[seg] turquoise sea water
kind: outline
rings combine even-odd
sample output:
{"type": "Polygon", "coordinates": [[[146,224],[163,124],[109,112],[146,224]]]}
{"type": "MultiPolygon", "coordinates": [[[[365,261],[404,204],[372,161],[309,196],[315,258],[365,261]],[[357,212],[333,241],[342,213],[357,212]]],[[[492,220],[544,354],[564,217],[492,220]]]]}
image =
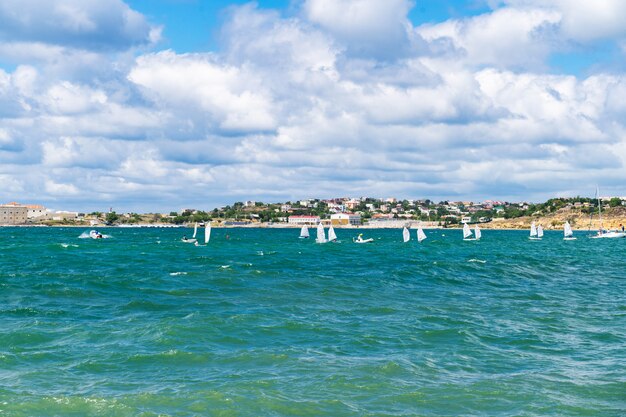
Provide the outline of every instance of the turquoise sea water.
{"type": "Polygon", "coordinates": [[[461,230],[426,231],[429,237],[423,244],[403,244],[400,230],[365,230],[363,236],[376,238],[374,244],[358,245],[350,242],[356,231],[337,230],[342,243],[321,245],[297,238],[298,230],[214,229],[209,247],[197,247],[179,242],[186,229],[104,229],[113,238],[103,240],[79,239],[82,228],[0,228],[0,416],[448,416],[471,415],[510,416],[626,416],[626,240],[591,240],[579,235],[579,241],[564,242],[560,233],[548,232],[543,241],[528,241],[526,232],[484,230],[481,242],[461,242],[461,230]]]}

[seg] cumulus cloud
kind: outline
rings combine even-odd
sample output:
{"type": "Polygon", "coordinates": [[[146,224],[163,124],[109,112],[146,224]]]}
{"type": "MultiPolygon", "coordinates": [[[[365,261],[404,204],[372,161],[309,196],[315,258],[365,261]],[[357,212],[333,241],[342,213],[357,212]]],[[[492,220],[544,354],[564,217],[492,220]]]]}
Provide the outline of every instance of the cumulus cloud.
{"type": "Polygon", "coordinates": [[[112,0],[104,2],[96,0],[75,0],[53,1],[29,0],[5,0],[0,3],[0,39],[4,42],[37,42],[45,44],[68,46],[83,49],[114,50],[123,50],[133,46],[143,45],[158,41],[160,29],[149,24],[143,15],[133,10],[120,0],[112,0]]]}
{"type": "Polygon", "coordinates": [[[347,47],[350,53],[361,56],[394,57],[404,52],[408,45],[410,39],[408,35],[410,26],[407,15],[413,4],[410,0],[388,0],[384,2],[376,0],[305,0],[303,7],[304,13],[308,20],[324,28],[347,47]]]}
{"type": "Polygon", "coordinates": [[[525,9],[532,8],[548,10],[553,10],[560,14],[559,29],[565,38],[584,43],[609,38],[623,38],[626,34],[626,4],[620,0],[598,0],[590,2],[571,0],[499,0],[501,1],[489,1],[494,8],[503,5],[514,8],[521,8],[525,9]]]}
{"type": "Polygon", "coordinates": [[[190,113],[201,111],[206,118],[206,122],[216,128],[226,131],[246,131],[269,130],[275,127],[271,100],[267,96],[262,83],[254,74],[247,73],[240,68],[221,64],[208,54],[200,55],[177,55],[169,50],[161,53],[141,57],[129,75],[129,80],[142,87],[156,104],[171,109],[179,107],[190,113]]]}

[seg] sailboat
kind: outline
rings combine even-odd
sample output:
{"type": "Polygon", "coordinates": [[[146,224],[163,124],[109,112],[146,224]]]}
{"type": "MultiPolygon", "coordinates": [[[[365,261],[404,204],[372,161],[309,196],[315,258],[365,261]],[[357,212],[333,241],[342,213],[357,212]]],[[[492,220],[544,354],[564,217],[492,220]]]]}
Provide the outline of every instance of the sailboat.
{"type": "Polygon", "coordinates": [[[463,230],[463,240],[474,240],[476,239],[472,238],[472,233],[468,224],[466,223],[464,223],[463,230]]]}
{"type": "Polygon", "coordinates": [[[316,243],[327,243],[327,241],[323,224],[320,222],[317,227],[317,234],[316,243]]]}
{"type": "Polygon", "coordinates": [[[336,242],[337,240],[337,236],[335,233],[333,226],[332,225],[329,227],[328,234],[328,241],[332,242],[336,242]]]}
{"type": "Polygon", "coordinates": [[[209,242],[211,234],[211,222],[209,221],[207,221],[205,227],[205,232],[204,241],[206,245],[209,242]]]}
{"type": "Polygon", "coordinates": [[[405,243],[409,241],[410,241],[410,233],[407,227],[404,227],[403,230],[403,242],[405,243]]]}
{"type": "Polygon", "coordinates": [[[537,237],[538,239],[542,239],[544,235],[544,231],[542,226],[540,225],[538,226],[537,227],[537,237]]]}
{"type": "Polygon", "coordinates": [[[308,227],[306,226],[302,226],[300,233],[299,239],[307,239],[310,237],[308,227]]]}
{"type": "Polygon", "coordinates": [[[600,227],[596,235],[589,236],[594,239],[600,238],[626,238],[626,232],[620,232],[615,230],[609,231],[604,229],[602,223],[601,200],[599,196],[599,188],[597,188],[596,193],[596,198],[598,201],[598,210],[600,222],[600,227]]]}
{"type": "Polygon", "coordinates": [[[474,234],[472,238],[472,232],[468,224],[464,222],[463,231],[463,240],[466,241],[475,241],[480,240],[482,234],[480,229],[477,224],[474,229],[474,234]]]}
{"type": "Polygon", "coordinates": [[[421,242],[427,238],[427,237],[423,230],[422,231],[422,227],[420,226],[417,231],[417,237],[418,243],[421,242]]]}
{"type": "Polygon", "coordinates": [[[182,242],[189,243],[197,243],[196,235],[197,235],[198,224],[196,223],[194,227],[194,232],[192,238],[188,238],[185,236],[184,235],[182,239],[181,238],[182,242]]]}
{"type": "Polygon", "coordinates": [[[529,239],[532,240],[541,240],[541,239],[543,235],[543,229],[541,226],[537,227],[533,221],[530,228],[530,234],[529,239]],[[539,236],[539,232],[541,229],[541,236],[539,236]]]}
{"type": "Polygon", "coordinates": [[[563,240],[576,240],[577,238],[573,236],[573,232],[571,226],[567,220],[564,225],[564,236],[563,240]]]}

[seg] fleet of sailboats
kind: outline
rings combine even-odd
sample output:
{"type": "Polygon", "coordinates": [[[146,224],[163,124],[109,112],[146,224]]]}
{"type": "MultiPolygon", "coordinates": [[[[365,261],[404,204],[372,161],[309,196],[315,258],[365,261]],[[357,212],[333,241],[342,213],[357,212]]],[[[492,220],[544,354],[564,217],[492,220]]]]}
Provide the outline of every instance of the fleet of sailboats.
{"type": "MultiPolygon", "coordinates": [[[[602,238],[626,238],[626,232],[615,230],[604,230],[602,223],[602,207],[598,189],[596,191],[596,198],[598,202],[598,214],[600,221],[600,226],[597,234],[588,236],[593,239],[602,238]]],[[[323,224],[319,222],[316,229],[317,233],[315,242],[319,243],[336,242],[337,236],[333,226],[330,225],[327,238],[323,224]]],[[[476,241],[481,239],[482,235],[479,225],[475,225],[473,232],[468,223],[463,223],[463,241],[476,241]]],[[[543,227],[532,222],[530,229],[529,239],[534,240],[541,240],[544,235],[543,227]]],[[[563,240],[576,240],[570,222],[566,221],[563,226],[563,240]]],[[[195,243],[197,246],[198,223],[195,223],[192,238],[183,237],[182,241],[188,243],[195,243]]],[[[205,226],[204,241],[205,245],[209,243],[211,235],[211,223],[206,221],[205,226]]],[[[428,238],[420,224],[417,230],[416,236],[419,244],[428,238]]],[[[409,228],[405,226],[402,230],[403,242],[406,243],[411,240],[409,228]]],[[[308,226],[302,226],[300,230],[300,234],[299,238],[305,239],[310,237],[308,226]]],[[[352,239],[357,243],[363,243],[372,242],[373,238],[363,239],[360,234],[357,239],[352,239]]]]}

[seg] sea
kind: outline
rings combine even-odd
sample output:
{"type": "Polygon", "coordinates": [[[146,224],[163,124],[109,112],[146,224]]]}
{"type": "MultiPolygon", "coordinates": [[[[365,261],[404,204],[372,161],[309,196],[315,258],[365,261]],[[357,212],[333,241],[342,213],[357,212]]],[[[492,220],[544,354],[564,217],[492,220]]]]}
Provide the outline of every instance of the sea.
{"type": "Polygon", "coordinates": [[[578,241],[563,241],[561,232],[547,231],[542,241],[529,241],[527,231],[484,231],[481,241],[463,242],[461,230],[426,230],[427,240],[403,243],[401,230],[337,230],[339,243],[316,244],[313,239],[299,239],[297,229],[214,229],[206,247],[180,242],[192,229],[104,228],[105,239],[89,239],[81,228],[16,228],[0,227],[0,416],[575,416],[626,416],[626,239],[592,239],[577,231],[578,241]],[[352,243],[358,233],[375,241],[366,245],[352,243]]]}

